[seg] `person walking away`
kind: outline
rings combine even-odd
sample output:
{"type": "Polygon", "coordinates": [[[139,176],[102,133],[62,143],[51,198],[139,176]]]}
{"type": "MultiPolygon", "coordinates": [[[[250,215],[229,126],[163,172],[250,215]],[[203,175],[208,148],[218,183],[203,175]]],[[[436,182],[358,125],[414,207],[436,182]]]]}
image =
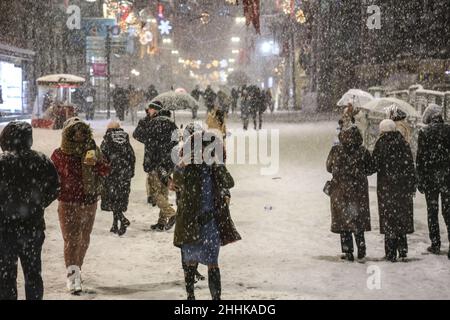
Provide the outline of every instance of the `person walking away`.
{"type": "Polygon", "coordinates": [[[163,109],[162,102],[155,101],[150,103],[146,110],[148,115],[146,119],[140,120],[137,127],[133,133],[134,138],[145,145],[144,164],[144,170],[148,175],[148,182],[149,192],[160,210],[158,222],[151,226],[151,230],[158,231],[169,230],[175,222],[175,211],[170,204],[168,200],[168,196],[169,192],[168,187],[169,177],[173,171],[174,165],[171,158],[172,149],[178,145],[178,139],[174,140],[172,138],[173,134],[178,132],[178,128],[170,117],[170,111],[163,109]]]}
{"type": "Polygon", "coordinates": [[[17,300],[17,273],[18,259],[20,259],[25,281],[25,295],[27,300],[43,300],[44,288],[41,274],[42,270],[41,254],[45,236],[45,226],[44,211],[57,197],[60,186],[58,175],[53,163],[43,154],[31,149],[33,141],[31,124],[21,121],[11,121],[3,130],[0,135],[0,145],[4,153],[0,155],[0,292],[0,300],[17,300]]]}
{"type": "Polygon", "coordinates": [[[269,108],[271,113],[275,112],[274,111],[274,106],[275,106],[271,90],[270,88],[267,88],[265,92],[265,99],[266,103],[269,108]]]}
{"type": "Polygon", "coordinates": [[[94,120],[95,108],[95,99],[96,91],[93,87],[89,85],[86,89],[84,93],[85,100],[85,104],[86,120],[94,120]]]}
{"type": "MultiPolygon", "coordinates": [[[[211,296],[213,300],[221,300],[221,275],[218,260],[220,247],[241,239],[230,216],[229,206],[230,196],[228,190],[234,186],[234,181],[224,165],[214,163],[210,164],[205,163],[195,164],[194,156],[190,155],[191,159],[187,165],[182,162],[176,169],[174,173],[174,183],[180,192],[179,206],[177,212],[174,239],[174,245],[180,248],[183,263],[187,296],[187,300],[195,300],[194,283],[198,262],[208,266],[208,282],[211,296]]],[[[195,150],[194,139],[192,135],[186,143],[191,145],[191,150],[195,150]]],[[[201,136],[199,141],[203,141],[201,136]]],[[[205,143],[202,148],[206,147],[205,143]]]]}
{"type": "Polygon", "coordinates": [[[149,102],[158,96],[159,94],[154,85],[152,84],[151,84],[145,94],[145,99],[149,102]]]}
{"type": "Polygon", "coordinates": [[[231,96],[232,100],[231,109],[233,110],[231,110],[233,114],[236,112],[239,96],[239,93],[237,89],[233,87],[231,91],[231,96]]]}
{"type": "MultiPolygon", "coordinates": [[[[426,249],[433,254],[440,254],[441,244],[439,222],[439,196],[441,197],[442,211],[443,218],[447,228],[448,238],[450,243],[450,141],[450,125],[444,123],[442,114],[443,108],[437,105],[430,105],[425,110],[422,121],[426,126],[419,131],[418,142],[418,148],[416,160],[418,177],[418,190],[425,195],[427,206],[429,237],[431,241],[431,246],[426,249]]],[[[450,248],[447,256],[450,260],[450,248]]]]}
{"type": "Polygon", "coordinates": [[[261,93],[260,89],[256,86],[255,87],[254,85],[249,87],[250,107],[250,111],[253,121],[254,126],[254,130],[257,130],[258,126],[257,123],[257,119],[260,108],[261,100],[261,93]]]}
{"type": "Polygon", "coordinates": [[[380,136],[376,143],[372,154],[374,165],[374,170],[377,174],[377,190],[380,228],[380,233],[385,235],[385,246],[386,260],[393,262],[397,261],[397,250],[399,259],[406,261],[408,249],[407,242],[407,234],[411,234],[414,232],[413,209],[413,200],[416,190],[416,176],[412,153],[409,145],[400,132],[396,130],[395,122],[387,118],[380,123],[380,136]]]}
{"type": "Polygon", "coordinates": [[[125,121],[125,109],[127,109],[128,102],[127,91],[123,88],[117,86],[114,90],[113,93],[113,98],[114,110],[115,108],[117,118],[121,121],[125,121]]]}
{"type": "Polygon", "coordinates": [[[134,176],[135,172],[135,153],[130,143],[128,134],[121,128],[117,121],[110,122],[102,143],[100,149],[111,167],[111,172],[103,181],[103,185],[101,199],[101,209],[104,211],[113,211],[113,224],[110,231],[120,236],[126,233],[127,228],[131,222],[126,218],[124,214],[127,210],[129,199],[131,184],[131,180],[134,176]],[[120,229],[118,224],[120,221],[120,229]]]}
{"type": "MultiPolygon", "coordinates": [[[[266,111],[268,106],[268,103],[266,99],[266,95],[264,91],[262,90],[261,89],[259,96],[259,101],[257,111],[257,119],[259,122],[257,126],[259,129],[260,130],[262,129],[263,115],[266,111]]],[[[255,119],[255,123],[256,125],[256,121],[255,119]]]]}
{"type": "Polygon", "coordinates": [[[230,100],[228,96],[224,91],[220,90],[217,95],[219,108],[220,109],[226,114],[230,113],[229,112],[230,106],[230,100]]]}
{"type": "Polygon", "coordinates": [[[203,95],[203,97],[204,97],[207,110],[207,112],[210,112],[214,107],[217,96],[217,95],[213,90],[211,87],[211,85],[208,85],[203,95]]]}
{"type": "Polygon", "coordinates": [[[81,279],[81,271],[90,241],[90,236],[94,224],[98,198],[101,193],[101,179],[109,174],[110,167],[100,149],[96,146],[91,128],[77,116],[66,120],[62,133],[62,140],[61,147],[55,150],[51,157],[61,179],[61,191],[59,195],[58,215],[64,243],[64,257],[67,270],[67,288],[73,295],[82,292],[81,279]]]}
{"type": "Polygon", "coordinates": [[[241,118],[243,122],[243,128],[244,130],[248,130],[249,119],[250,113],[250,108],[251,98],[247,89],[243,88],[242,92],[241,101],[241,118]]]}
{"type": "MultiPolygon", "coordinates": [[[[194,89],[191,92],[191,96],[198,102],[199,102],[200,96],[203,94],[199,88],[199,85],[196,85],[194,89]]],[[[197,106],[192,109],[192,119],[197,119],[198,107],[199,106],[197,106]]]]}
{"type": "Polygon", "coordinates": [[[369,151],[362,145],[363,141],[362,136],[357,127],[354,126],[339,132],[339,139],[340,143],[332,147],[327,160],[326,166],[328,172],[332,173],[330,198],[331,208],[331,232],[339,234],[341,240],[342,258],[350,261],[354,261],[354,253],[353,237],[355,241],[358,251],[357,258],[360,260],[365,258],[366,254],[366,249],[365,232],[371,231],[369,192],[367,176],[372,175],[372,159],[369,151]]]}

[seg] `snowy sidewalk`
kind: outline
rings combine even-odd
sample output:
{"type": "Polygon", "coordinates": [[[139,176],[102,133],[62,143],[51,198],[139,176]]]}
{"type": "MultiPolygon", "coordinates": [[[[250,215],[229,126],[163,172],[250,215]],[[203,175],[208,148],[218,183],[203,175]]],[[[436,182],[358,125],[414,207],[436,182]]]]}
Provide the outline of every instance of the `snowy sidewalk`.
{"type": "MultiPolygon", "coordinates": [[[[339,236],[330,232],[329,198],[322,192],[323,185],[329,176],[325,169],[325,163],[335,132],[336,122],[295,123],[267,122],[267,129],[280,129],[280,171],[274,176],[260,176],[258,165],[231,165],[230,170],[236,180],[236,186],[232,191],[231,213],[243,240],[222,248],[220,258],[222,275],[223,299],[422,299],[450,299],[450,263],[445,255],[435,256],[426,254],[426,248],[429,244],[427,233],[426,212],[424,197],[418,194],[415,200],[415,221],[416,233],[409,237],[410,263],[388,263],[381,260],[384,254],[383,238],[378,232],[377,206],[375,189],[371,188],[370,194],[373,231],[367,234],[368,260],[365,264],[344,262],[339,259],[340,251],[339,236]],[[369,289],[367,284],[374,271],[380,275],[381,289],[369,289]]],[[[149,226],[157,220],[158,210],[147,205],[145,191],[145,175],[142,168],[144,146],[132,139],[137,158],[136,176],[133,180],[129,209],[126,214],[132,223],[126,235],[120,238],[109,233],[112,215],[98,210],[90,247],[83,268],[83,278],[87,293],[80,297],[71,296],[65,292],[65,271],[63,255],[63,243],[58,221],[55,202],[46,212],[47,236],[43,252],[43,271],[46,299],[185,299],[184,283],[179,249],[173,246],[173,232],[155,233],[149,231],[149,226]]],[[[38,129],[34,131],[34,148],[49,155],[59,146],[61,131],[38,129]]],[[[106,120],[93,121],[96,141],[100,143],[107,124],[106,120]]],[[[197,284],[196,294],[199,299],[210,299],[207,280],[197,284]]],[[[440,217],[444,251],[448,248],[443,221],[440,217]]],[[[228,128],[240,128],[240,122],[232,121],[228,128]]],[[[200,266],[200,273],[207,274],[206,267],[200,266]]],[[[125,129],[130,133],[133,126],[126,124],[125,129]]],[[[24,297],[21,279],[20,298],[24,297]]],[[[186,114],[182,122],[189,121],[186,114]]]]}

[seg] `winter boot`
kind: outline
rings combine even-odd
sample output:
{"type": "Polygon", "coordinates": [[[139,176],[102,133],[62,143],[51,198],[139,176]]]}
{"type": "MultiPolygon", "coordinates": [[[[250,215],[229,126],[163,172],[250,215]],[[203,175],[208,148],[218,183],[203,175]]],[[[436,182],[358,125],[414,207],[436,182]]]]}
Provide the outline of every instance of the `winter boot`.
{"type": "Polygon", "coordinates": [[[433,254],[438,255],[440,254],[440,247],[438,246],[433,245],[429,247],[428,246],[427,251],[433,254]]]}
{"type": "Polygon", "coordinates": [[[176,220],[176,216],[173,216],[169,218],[167,223],[166,223],[165,227],[164,227],[166,231],[170,230],[175,224],[176,220]]]}
{"type": "Polygon", "coordinates": [[[158,224],[151,225],[150,228],[152,231],[156,231],[160,232],[164,231],[165,225],[160,223],[156,223],[158,224]]]}
{"type": "Polygon", "coordinates": [[[213,300],[221,300],[221,282],[220,269],[218,268],[212,268],[208,270],[208,279],[209,287],[212,299],[213,300]]]}
{"type": "Polygon", "coordinates": [[[118,234],[119,230],[117,223],[113,223],[113,224],[110,230],[111,233],[118,234]]]}
{"type": "Polygon", "coordinates": [[[121,222],[121,226],[119,230],[118,231],[118,235],[121,236],[125,234],[127,229],[130,225],[130,221],[122,215],[121,222]]]}
{"type": "Polygon", "coordinates": [[[187,296],[187,300],[195,300],[194,289],[194,281],[196,269],[196,266],[185,266],[184,269],[185,281],[187,296]]]}

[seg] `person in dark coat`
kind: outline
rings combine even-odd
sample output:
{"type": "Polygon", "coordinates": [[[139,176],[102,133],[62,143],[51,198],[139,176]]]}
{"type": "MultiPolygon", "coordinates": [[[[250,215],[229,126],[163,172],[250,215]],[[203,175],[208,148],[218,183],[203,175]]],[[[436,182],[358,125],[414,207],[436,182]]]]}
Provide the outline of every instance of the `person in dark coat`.
{"type": "Polygon", "coordinates": [[[232,88],[231,93],[232,103],[231,105],[232,113],[236,113],[234,112],[236,111],[239,97],[239,92],[236,88],[232,88]]]}
{"type": "Polygon", "coordinates": [[[362,136],[357,127],[354,126],[340,132],[339,137],[340,143],[332,147],[327,160],[327,169],[333,176],[331,183],[331,191],[330,195],[331,205],[331,232],[340,234],[341,242],[341,246],[343,254],[342,258],[350,261],[354,261],[353,250],[353,234],[358,250],[358,259],[363,259],[366,255],[366,246],[364,232],[371,231],[369,193],[367,176],[372,174],[372,161],[370,153],[362,144],[363,142],[362,136]]]}
{"type": "Polygon", "coordinates": [[[203,94],[203,96],[205,100],[206,107],[208,112],[210,112],[214,107],[217,96],[217,95],[213,90],[210,85],[208,85],[203,94]]]}
{"type": "Polygon", "coordinates": [[[163,109],[162,102],[155,101],[150,103],[146,109],[147,117],[140,120],[137,127],[133,133],[134,138],[145,145],[144,164],[144,171],[149,175],[147,180],[149,192],[160,209],[160,213],[158,222],[150,227],[152,230],[159,231],[169,230],[175,222],[175,211],[170,204],[168,200],[168,187],[169,177],[173,171],[175,165],[172,161],[172,151],[174,147],[178,145],[178,128],[172,120],[170,111],[163,109]],[[176,139],[173,138],[176,133],[176,139]]]}
{"type": "Polygon", "coordinates": [[[111,166],[111,172],[103,181],[103,185],[101,199],[101,209],[104,211],[113,211],[113,224],[110,231],[119,235],[125,234],[127,228],[131,222],[123,215],[127,210],[130,192],[131,180],[134,176],[135,172],[135,153],[130,143],[128,134],[121,128],[118,122],[112,121],[109,125],[100,148],[103,154],[111,166]],[[121,224],[119,229],[118,225],[119,220],[121,224]]]}
{"type": "MultiPolygon", "coordinates": [[[[200,98],[200,97],[203,93],[201,91],[199,87],[199,85],[196,85],[194,89],[191,91],[191,95],[198,103],[200,98]]],[[[197,118],[198,106],[192,108],[192,119],[196,119],[197,118]]]]}
{"type": "MultiPolygon", "coordinates": [[[[181,248],[182,261],[184,265],[186,289],[188,300],[195,300],[194,283],[198,262],[208,266],[208,281],[212,300],[221,300],[221,278],[218,260],[220,247],[241,239],[231,218],[229,208],[230,195],[229,191],[234,185],[234,181],[224,165],[214,163],[208,166],[204,161],[200,164],[195,162],[195,154],[188,155],[189,163],[181,162],[174,172],[173,182],[180,194],[178,205],[174,237],[174,245],[181,248]]],[[[197,132],[186,141],[186,144],[191,144],[191,150],[196,150],[195,141],[195,134],[205,134],[201,132],[197,132]]],[[[203,151],[204,144],[200,151],[203,151]]]]}
{"type": "Polygon", "coordinates": [[[120,87],[116,87],[113,91],[112,95],[113,97],[113,105],[116,112],[116,116],[120,121],[124,121],[125,117],[125,112],[128,108],[129,103],[127,90],[124,90],[126,89],[120,87]]]}
{"type": "Polygon", "coordinates": [[[152,84],[151,84],[145,94],[145,97],[147,101],[151,101],[152,100],[159,95],[159,94],[154,85],[152,84]]]}
{"type": "Polygon", "coordinates": [[[45,235],[45,227],[44,210],[56,199],[60,189],[59,178],[55,167],[48,157],[31,149],[33,141],[31,124],[20,121],[13,121],[6,126],[0,135],[0,144],[4,153],[0,155],[0,300],[17,300],[17,264],[20,259],[25,281],[25,294],[27,300],[39,300],[43,298],[44,288],[41,273],[41,253],[45,235]]]}
{"type": "MultiPolygon", "coordinates": [[[[424,113],[423,122],[427,126],[419,131],[417,158],[416,158],[418,178],[418,190],[425,195],[427,204],[429,235],[431,241],[431,245],[427,250],[434,254],[439,254],[441,245],[439,223],[438,215],[439,211],[439,196],[441,197],[442,209],[442,214],[447,227],[448,237],[450,242],[450,137],[450,125],[444,123],[442,115],[442,107],[436,105],[427,107],[424,113]]],[[[447,257],[450,259],[450,249],[447,257]]]]}
{"type": "Polygon", "coordinates": [[[387,260],[393,262],[397,261],[397,250],[402,261],[406,259],[408,250],[407,241],[407,234],[414,233],[413,208],[413,200],[416,190],[416,180],[414,162],[410,146],[406,141],[400,132],[396,130],[395,122],[387,118],[380,123],[380,137],[376,143],[372,154],[374,165],[374,170],[377,174],[377,189],[380,227],[380,233],[385,235],[385,251],[387,260]]]}
{"type": "Polygon", "coordinates": [[[248,90],[249,89],[245,86],[242,87],[241,96],[241,104],[240,108],[241,114],[241,118],[243,122],[243,129],[246,130],[248,129],[249,119],[249,118],[251,111],[250,112],[251,98],[248,90]]]}

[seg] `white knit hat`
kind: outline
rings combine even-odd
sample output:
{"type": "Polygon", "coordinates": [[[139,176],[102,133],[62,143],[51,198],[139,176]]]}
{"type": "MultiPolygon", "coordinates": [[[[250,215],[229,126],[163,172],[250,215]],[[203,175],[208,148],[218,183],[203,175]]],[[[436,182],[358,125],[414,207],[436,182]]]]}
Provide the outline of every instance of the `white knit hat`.
{"type": "Polygon", "coordinates": [[[392,132],[396,131],[396,125],[394,121],[390,119],[386,119],[382,121],[381,120],[379,127],[381,133],[388,132],[392,132]]]}

